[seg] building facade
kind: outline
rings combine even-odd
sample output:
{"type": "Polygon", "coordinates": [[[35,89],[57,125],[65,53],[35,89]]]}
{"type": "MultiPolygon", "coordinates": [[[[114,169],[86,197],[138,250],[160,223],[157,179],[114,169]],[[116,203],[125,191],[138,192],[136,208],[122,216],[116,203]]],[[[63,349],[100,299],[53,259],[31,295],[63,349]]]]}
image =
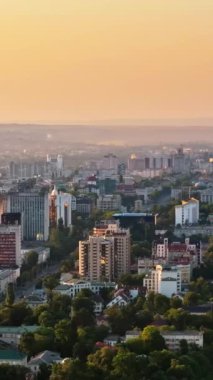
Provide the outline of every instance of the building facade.
{"type": "Polygon", "coordinates": [[[175,294],[177,294],[182,291],[181,290],[181,272],[179,269],[175,268],[168,267],[164,267],[161,265],[156,265],[156,268],[151,270],[148,274],[146,274],[143,281],[143,285],[147,290],[147,292],[151,292],[158,293],[162,294],[168,297],[170,297],[175,294]]]}
{"type": "Polygon", "coordinates": [[[70,194],[69,193],[59,192],[55,187],[49,197],[49,205],[50,221],[50,225],[52,226],[56,226],[58,222],[59,219],[62,219],[64,226],[67,227],[71,228],[72,226],[72,211],[77,209],[76,208],[76,198],[70,194]]]}
{"type": "Polygon", "coordinates": [[[129,230],[119,228],[117,224],[111,224],[105,227],[103,226],[99,229],[95,227],[93,235],[90,235],[87,240],[79,242],[79,272],[82,277],[87,277],[91,280],[96,281],[102,279],[110,281],[121,276],[122,274],[129,273],[130,269],[130,234],[129,230]]]}
{"type": "Polygon", "coordinates": [[[187,224],[197,224],[199,219],[199,201],[194,198],[192,198],[188,201],[182,201],[182,204],[180,205],[175,206],[175,225],[182,225],[180,226],[187,224]]]}
{"type": "Polygon", "coordinates": [[[49,234],[49,216],[48,193],[44,192],[31,191],[22,193],[20,192],[8,193],[8,205],[7,203],[8,210],[6,211],[13,213],[21,213],[22,227],[22,232],[23,240],[40,240],[44,241],[48,240],[49,234]]]}
{"type": "Polygon", "coordinates": [[[161,331],[161,334],[165,341],[167,347],[171,350],[175,351],[180,349],[180,343],[183,339],[184,340],[189,344],[197,345],[198,347],[202,348],[203,346],[203,332],[199,331],[189,330],[185,331],[161,331]]]}
{"type": "Polygon", "coordinates": [[[21,226],[18,226],[0,225],[0,267],[3,268],[10,268],[21,265],[21,226]]]}

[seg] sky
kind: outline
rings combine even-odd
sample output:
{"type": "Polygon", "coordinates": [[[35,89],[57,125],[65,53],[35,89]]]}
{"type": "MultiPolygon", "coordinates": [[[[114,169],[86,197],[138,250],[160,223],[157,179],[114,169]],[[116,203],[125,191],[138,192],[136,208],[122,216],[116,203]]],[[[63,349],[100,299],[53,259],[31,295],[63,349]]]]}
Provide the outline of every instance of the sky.
{"type": "Polygon", "coordinates": [[[213,0],[208,0],[0,0],[0,123],[11,122],[71,123],[80,122],[88,123],[121,120],[179,120],[213,120],[213,0]]]}

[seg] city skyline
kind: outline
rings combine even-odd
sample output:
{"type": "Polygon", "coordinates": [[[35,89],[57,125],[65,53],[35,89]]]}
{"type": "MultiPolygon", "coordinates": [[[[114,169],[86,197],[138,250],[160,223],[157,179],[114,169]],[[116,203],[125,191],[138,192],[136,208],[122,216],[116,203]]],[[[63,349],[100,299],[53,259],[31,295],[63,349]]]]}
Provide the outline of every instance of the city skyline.
{"type": "Polygon", "coordinates": [[[74,1],[62,0],[53,2],[48,0],[28,1],[9,0],[0,6],[0,23],[1,27],[0,44],[1,61],[0,80],[1,123],[17,122],[64,123],[119,123],[136,122],[143,120],[153,120],[154,124],[169,120],[184,120],[208,120],[207,125],[212,125],[213,116],[212,101],[213,75],[212,71],[213,63],[212,41],[213,37],[212,19],[213,15],[213,3],[209,0],[190,0],[186,1],[152,0],[104,0],[74,1]]]}

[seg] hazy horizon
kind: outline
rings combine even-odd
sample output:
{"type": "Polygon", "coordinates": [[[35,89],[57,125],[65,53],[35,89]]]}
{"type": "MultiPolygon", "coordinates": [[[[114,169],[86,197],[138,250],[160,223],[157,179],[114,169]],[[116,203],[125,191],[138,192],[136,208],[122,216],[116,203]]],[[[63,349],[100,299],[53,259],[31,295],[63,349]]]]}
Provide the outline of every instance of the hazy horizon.
{"type": "Polygon", "coordinates": [[[206,144],[210,145],[213,140],[213,126],[172,126],[130,125],[114,125],[106,124],[101,126],[93,124],[53,125],[51,124],[0,124],[0,135],[1,141],[5,141],[10,147],[11,141],[16,141],[16,143],[25,148],[29,145],[41,143],[48,147],[49,144],[57,146],[60,151],[60,144],[68,146],[74,144],[82,144],[117,146],[132,146],[155,145],[160,145],[171,144],[175,145],[182,144],[188,145],[193,144],[206,144]]]}

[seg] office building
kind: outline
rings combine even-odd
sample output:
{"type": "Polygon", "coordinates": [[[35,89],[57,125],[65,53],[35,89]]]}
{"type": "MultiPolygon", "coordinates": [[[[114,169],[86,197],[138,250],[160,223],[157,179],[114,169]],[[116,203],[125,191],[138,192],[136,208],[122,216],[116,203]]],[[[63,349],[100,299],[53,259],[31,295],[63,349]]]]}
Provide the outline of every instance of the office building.
{"type": "Polygon", "coordinates": [[[199,202],[196,198],[192,198],[188,201],[182,201],[182,204],[180,205],[175,206],[175,225],[182,225],[180,226],[187,224],[197,224],[199,219],[199,202]]]}
{"type": "Polygon", "coordinates": [[[86,215],[90,215],[92,211],[94,206],[94,202],[92,198],[81,196],[83,197],[77,197],[76,200],[76,210],[78,214],[86,215]]]}
{"type": "Polygon", "coordinates": [[[16,192],[8,194],[8,212],[13,213],[21,213],[22,227],[22,232],[23,240],[48,240],[49,232],[49,216],[48,193],[46,192],[31,191],[27,192],[16,192]]]}
{"type": "Polygon", "coordinates": [[[102,279],[109,281],[119,278],[122,274],[129,273],[130,269],[130,235],[129,230],[122,229],[116,224],[111,224],[107,226],[101,226],[101,228],[95,228],[93,234],[87,240],[79,242],[79,272],[81,276],[88,278],[92,281],[97,281],[102,279]]]}
{"type": "Polygon", "coordinates": [[[3,268],[12,268],[21,264],[21,226],[19,225],[0,225],[0,267],[3,268]]]}
{"type": "Polygon", "coordinates": [[[76,198],[70,194],[62,192],[59,192],[55,187],[51,194],[49,198],[50,218],[50,225],[53,226],[57,225],[59,219],[62,219],[65,227],[70,227],[71,229],[72,223],[72,210],[76,210],[76,198]]]}

